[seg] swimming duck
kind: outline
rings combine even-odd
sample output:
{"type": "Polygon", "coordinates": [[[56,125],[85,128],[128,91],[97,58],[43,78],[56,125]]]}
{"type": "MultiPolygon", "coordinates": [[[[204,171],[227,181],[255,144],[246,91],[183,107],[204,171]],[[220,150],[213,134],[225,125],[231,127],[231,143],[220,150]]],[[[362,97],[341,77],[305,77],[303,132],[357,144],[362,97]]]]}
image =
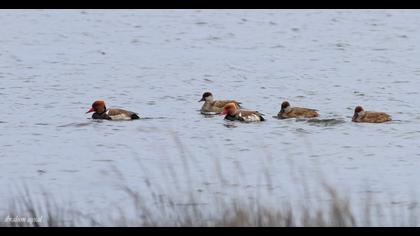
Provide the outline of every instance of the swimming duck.
{"type": "Polygon", "coordinates": [[[250,122],[254,122],[263,121],[265,120],[262,115],[257,111],[252,111],[248,110],[238,109],[236,104],[234,103],[229,103],[224,106],[223,111],[220,115],[226,115],[225,119],[232,121],[239,120],[237,121],[250,122]]]}
{"type": "Polygon", "coordinates": [[[85,112],[87,113],[94,112],[92,116],[92,119],[97,119],[118,120],[126,120],[139,119],[139,117],[136,113],[129,111],[117,108],[113,108],[107,109],[105,105],[105,101],[100,100],[93,102],[92,106],[89,111],[85,112]]]}
{"type": "Polygon", "coordinates": [[[219,113],[223,112],[223,109],[226,104],[231,103],[236,104],[234,105],[238,108],[241,108],[240,104],[241,103],[234,100],[214,100],[212,93],[208,92],[204,92],[201,99],[199,102],[205,101],[201,109],[201,113],[203,114],[214,113],[220,114],[219,113]]]}
{"type": "Polygon", "coordinates": [[[376,123],[381,123],[389,121],[392,121],[391,116],[383,112],[364,111],[364,110],[361,106],[357,106],[354,111],[354,114],[352,120],[354,122],[376,123]]]}
{"type": "Polygon", "coordinates": [[[291,118],[310,118],[319,116],[315,109],[304,108],[298,107],[291,107],[288,101],[284,101],[281,106],[281,109],[277,116],[282,119],[291,118]]]}

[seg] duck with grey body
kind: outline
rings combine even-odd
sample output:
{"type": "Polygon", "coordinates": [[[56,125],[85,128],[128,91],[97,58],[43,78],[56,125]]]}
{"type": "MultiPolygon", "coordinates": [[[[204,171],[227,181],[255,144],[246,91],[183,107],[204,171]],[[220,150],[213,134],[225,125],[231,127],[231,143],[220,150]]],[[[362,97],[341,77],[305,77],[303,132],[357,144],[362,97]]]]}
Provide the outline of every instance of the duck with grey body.
{"type": "Polygon", "coordinates": [[[237,108],[236,104],[232,103],[229,103],[224,106],[223,111],[220,115],[225,115],[225,119],[227,120],[234,121],[250,122],[254,122],[265,121],[265,120],[262,115],[262,114],[257,111],[248,110],[240,109],[237,108]]]}
{"type": "Polygon", "coordinates": [[[104,101],[100,100],[93,102],[91,109],[86,112],[87,113],[94,112],[92,116],[92,119],[96,119],[117,120],[126,120],[139,119],[139,117],[135,112],[124,110],[125,109],[113,108],[107,109],[104,101]]]}

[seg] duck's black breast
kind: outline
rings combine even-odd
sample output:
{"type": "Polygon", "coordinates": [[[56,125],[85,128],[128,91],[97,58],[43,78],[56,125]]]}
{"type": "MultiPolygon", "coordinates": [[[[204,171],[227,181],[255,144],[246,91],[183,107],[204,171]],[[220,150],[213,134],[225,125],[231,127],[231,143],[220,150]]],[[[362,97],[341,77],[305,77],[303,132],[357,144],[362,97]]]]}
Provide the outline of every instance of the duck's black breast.
{"type": "Polygon", "coordinates": [[[140,117],[135,113],[134,112],[131,116],[131,119],[139,119],[140,117]]]}
{"type": "Polygon", "coordinates": [[[95,112],[92,116],[92,119],[104,119],[111,120],[111,116],[110,118],[105,112],[101,114],[95,112]]]}
{"type": "Polygon", "coordinates": [[[237,120],[237,117],[235,116],[230,115],[226,115],[224,119],[228,120],[233,121],[237,120]]]}

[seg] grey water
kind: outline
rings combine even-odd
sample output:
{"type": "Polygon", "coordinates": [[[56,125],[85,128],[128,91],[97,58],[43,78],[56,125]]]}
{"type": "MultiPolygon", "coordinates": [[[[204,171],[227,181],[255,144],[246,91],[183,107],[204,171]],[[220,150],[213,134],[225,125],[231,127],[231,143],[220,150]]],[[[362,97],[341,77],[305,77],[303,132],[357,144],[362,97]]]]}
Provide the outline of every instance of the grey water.
{"type": "Polygon", "coordinates": [[[5,203],[16,197],[16,187],[25,182],[35,194],[41,194],[41,188],[65,200],[84,207],[86,211],[124,202],[126,197],[117,188],[122,183],[141,188],[146,178],[154,185],[165,187],[171,178],[167,170],[171,168],[186,175],[184,159],[193,164],[188,170],[195,182],[178,188],[180,203],[190,187],[206,190],[201,195],[219,194],[228,196],[231,191],[252,191],[262,185],[264,169],[268,166],[278,198],[299,197],[288,193],[299,187],[290,177],[303,174],[311,180],[320,176],[341,187],[353,198],[363,197],[368,190],[374,197],[385,200],[390,195],[402,204],[409,202],[412,193],[420,189],[420,113],[419,109],[420,67],[420,10],[170,10],[0,10],[0,17],[0,149],[0,199],[5,203]],[[237,99],[244,107],[265,113],[266,122],[245,124],[226,121],[220,116],[203,116],[199,111],[202,104],[197,102],[205,91],[211,91],[216,99],[237,99]],[[109,107],[119,107],[138,112],[144,119],[123,122],[94,121],[85,113],[96,99],[104,99],[109,107]],[[296,119],[281,120],[273,118],[285,99],[293,105],[319,109],[320,117],[311,121],[296,119]],[[355,105],[362,105],[366,110],[383,111],[391,115],[395,121],[382,124],[358,124],[350,122],[355,105]],[[222,186],[215,180],[218,174],[213,171],[217,162],[229,185],[222,186]],[[123,180],[115,174],[115,168],[123,173],[123,180]],[[239,163],[243,172],[239,175],[236,167],[239,163]]]}

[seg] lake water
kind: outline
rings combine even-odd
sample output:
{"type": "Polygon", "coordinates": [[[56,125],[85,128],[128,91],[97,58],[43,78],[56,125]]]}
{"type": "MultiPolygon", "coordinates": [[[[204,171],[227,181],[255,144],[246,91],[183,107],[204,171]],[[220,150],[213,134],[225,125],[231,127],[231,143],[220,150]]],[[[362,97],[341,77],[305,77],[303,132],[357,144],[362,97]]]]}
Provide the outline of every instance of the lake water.
{"type": "MultiPolygon", "coordinates": [[[[185,197],[191,189],[199,191],[204,200],[211,195],[229,196],[232,192],[252,192],[267,185],[266,174],[270,176],[276,199],[298,198],[301,187],[294,179],[302,177],[314,182],[321,176],[353,198],[363,198],[368,192],[378,199],[386,201],[390,195],[396,204],[410,204],[413,192],[420,188],[420,113],[419,109],[420,67],[420,11],[412,10],[1,10],[0,15],[0,109],[3,113],[0,117],[0,199],[5,203],[19,196],[17,189],[24,183],[40,198],[43,191],[93,212],[117,204],[128,207],[127,196],[118,187],[123,184],[144,189],[146,179],[156,191],[168,191],[183,204],[188,204],[185,197]],[[205,117],[199,113],[201,94],[210,90],[216,99],[235,99],[242,102],[244,107],[264,113],[267,121],[262,123],[245,124],[226,121],[220,116],[205,117]],[[104,99],[109,107],[119,107],[138,112],[144,119],[123,122],[93,121],[86,112],[96,99],[104,99]],[[309,122],[295,119],[283,120],[273,119],[285,99],[293,105],[319,109],[320,119],[331,119],[338,122],[309,122]],[[384,124],[358,124],[350,122],[355,105],[362,105],[366,110],[385,111],[395,120],[384,124]],[[119,178],[115,170],[124,176],[119,178]]],[[[319,185],[310,183],[309,187],[316,193],[319,185]]]]}

